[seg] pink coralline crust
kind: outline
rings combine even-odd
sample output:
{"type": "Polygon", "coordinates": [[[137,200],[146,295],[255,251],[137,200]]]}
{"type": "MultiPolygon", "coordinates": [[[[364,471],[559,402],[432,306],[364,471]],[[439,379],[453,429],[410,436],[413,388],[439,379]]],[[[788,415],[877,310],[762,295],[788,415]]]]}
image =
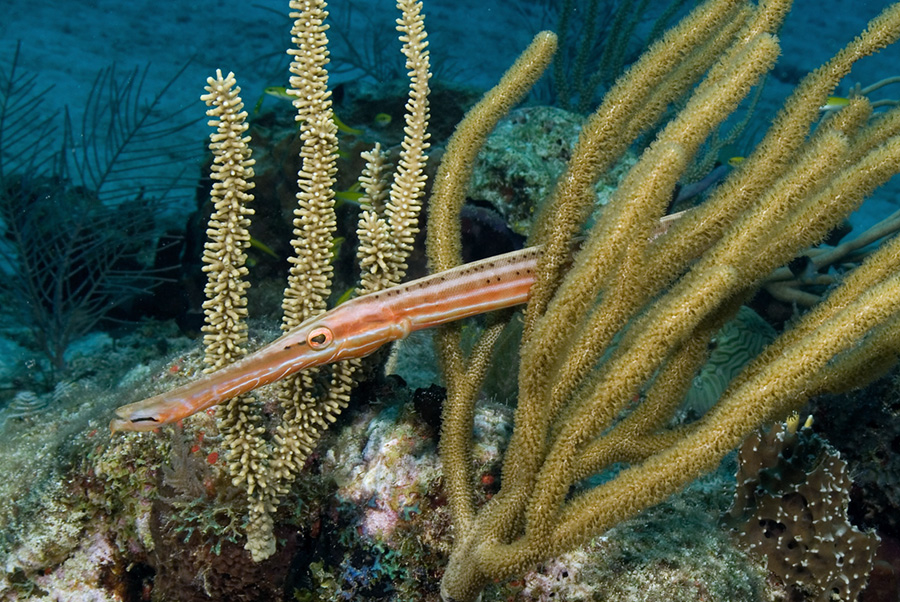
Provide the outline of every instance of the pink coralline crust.
{"type": "Polygon", "coordinates": [[[398,430],[384,433],[383,438],[376,435],[371,439],[358,463],[351,470],[353,477],[350,483],[341,489],[341,494],[354,502],[362,503],[374,497],[399,499],[405,491],[416,488],[420,481],[422,471],[430,466],[433,459],[428,455],[422,456],[422,451],[408,434],[404,432],[404,425],[398,425],[398,430]]]}
{"type": "Polygon", "coordinates": [[[335,445],[326,455],[325,462],[333,473],[339,486],[338,497],[365,508],[362,529],[367,536],[387,539],[402,520],[417,508],[418,500],[427,493],[439,474],[439,462],[434,444],[414,417],[404,416],[398,417],[392,412],[377,414],[373,411],[366,413],[344,431],[335,445]]]}
{"type": "Polygon", "coordinates": [[[399,517],[397,513],[391,510],[378,508],[379,509],[370,509],[366,511],[364,520],[362,524],[363,535],[376,538],[383,539],[389,538],[399,521],[399,517]]]}
{"type": "Polygon", "coordinates": [[[97,532],[92,534],[71,554],[67,560],[45,575],[34,577],[34,583],[47,593],[47,600],[77,600],[81,602],[120,602],[122,598],[101,585],[101,575],[106,568],[115,563],[115,549],[104,534],[97,532]]]}

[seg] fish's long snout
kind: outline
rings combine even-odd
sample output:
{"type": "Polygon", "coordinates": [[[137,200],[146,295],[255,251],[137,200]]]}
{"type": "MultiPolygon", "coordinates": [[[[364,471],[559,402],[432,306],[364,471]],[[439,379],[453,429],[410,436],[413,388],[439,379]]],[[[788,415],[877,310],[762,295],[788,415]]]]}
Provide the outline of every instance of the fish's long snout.
{"type": "Polygon", "coordinates": [[[116,417],[111,420],[109,425],[112,432],[127,431],[148,431],[153,430],[161,426],[162,422],[150,413],[145,410],[141,412],[144,402],[137,402],[120,407],[115,410],[116,417]]]}

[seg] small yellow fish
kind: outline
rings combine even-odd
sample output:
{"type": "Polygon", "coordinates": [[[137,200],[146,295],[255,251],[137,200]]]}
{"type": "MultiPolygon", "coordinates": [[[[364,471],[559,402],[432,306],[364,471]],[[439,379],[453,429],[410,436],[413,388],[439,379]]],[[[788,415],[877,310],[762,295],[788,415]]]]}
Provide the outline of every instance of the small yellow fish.
{"type": "Polygon", "coordinates": [[[844,97],[830,96],[824,105],[820,106],[820,110],[823,111],[837,110],[846,106],[849,104],[849,100],[844,97]]]}
{"type": "Polygon", "coordinates": [[[253,113],[258,114],[262,106],[266,96],[270,96],[284,100],[292,100],[295,98],[290,95],[284,86],[269,86],[264,88],[263,93],[255,104],[253,113]]]}
{"type": "Polygon", "coordinates": [[[340,120],[336,113],[333,113],[332,116],[334,122],[338,129],[343,132],[348,134],[357,136],[362,134],[362,130],[353,128],[347,125],[340,120]]]}
{"type": "Polygon", "coordinates": [[[269,86],[264,89],[264,94],[275,97],[276,98],[288,100],[292,100],[296,98],[296,96],[291,95],[288,91],[284,86],[269,86]]]}
{"type": "Polygon", "coordinates": [[[376,114],[373,120],[374,124],[378,127],[384,127],[390,124],[392,120],[391,114],[383,113],[384,112],[376,114]]]}
{"type": "Polygon", "coordinates": [[[340,297],[335,301],[335,306],[339,305],[343,303],[351,298],[355,291],[355,287],[350,287],[342,293],[340,297]]]}
{"type": "Polygon", "coordinates": [[[729,158],[727,162],[731,167],[736,167],[741,164],[744,160],[745,158],[741,156],[735,156],[730,158],[729,158]]]}
{"type": "Polygon", "coordinates": [[[336,260],[339,253],[342,245],[345,240],[345,237],[339,237],[341,236],[332,238],[331,257],[331,261],[333,262],[336,260]]]}
{"type": "Polygon", "coordinates": [[[257,249],[266,254],[271,256],[276,259],[280,257],[266,244],[251,236],[250,239],[250,246],[257,249]]]}
{"type": "Polygon", "coordinates": [[[359,182],[355,182],[350,188],[345,191],[338,191],[334,193],[335,198],[337,199],[335,203],[335,209],[347,202],[355,205],[359,205],[361,199],[364,195],[364,193],[360,191],[360,186],[359,182]]]}
{"type": "MultiPolygon", "coordinates": [[[[269,86],[264,89],[264,94],[260,98],[255,107],[254,112],[257,114],[261,106],[266,95],[279,99],[292,101],[298,98],[289,92],[284,86],[269,86]]],[[[362,130],[353,128],[347,125],[333,112],[333,121],[340,131],[348,134],[357,136],[362,134],[362,130]]]]}

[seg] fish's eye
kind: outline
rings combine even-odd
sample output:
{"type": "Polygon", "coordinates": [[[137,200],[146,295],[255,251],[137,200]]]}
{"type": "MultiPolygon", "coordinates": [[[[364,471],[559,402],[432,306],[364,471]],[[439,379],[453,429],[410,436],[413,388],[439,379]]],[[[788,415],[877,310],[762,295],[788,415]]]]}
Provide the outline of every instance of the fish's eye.
{"type": "Polygon", "coordinates": [[[333,340],[333,333],[326,327],[317,327],[310,332],[307,338],[307,342],[312,349],[317,350],[322,349],[330,345],[333,340]]]}

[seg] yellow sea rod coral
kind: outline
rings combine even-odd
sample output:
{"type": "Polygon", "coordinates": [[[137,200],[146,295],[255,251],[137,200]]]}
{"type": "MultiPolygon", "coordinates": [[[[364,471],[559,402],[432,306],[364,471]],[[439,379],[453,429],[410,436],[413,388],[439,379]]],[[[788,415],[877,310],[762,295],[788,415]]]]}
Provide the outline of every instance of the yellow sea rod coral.
{"type": "Polygon", "coordinates": [[[214,210],[209,222],[208,237],[202,259],[204,263],[203,271],[209,276],[205,291],[207,299],[203,304],[207,323],[203,326],[207,371],[212,371],[230,363],[245,353],[242,346],[246,341],[246,299],[245,292],[248,287],[245,249],[251,245],[248,229],[253,211],[248,205],[254,198],[251,193],[254,161],[248,144],[251,138],[243,135],[249,126],[233,73],[222,78],[221,70],[217,70],[215,78],[208,78],[207,93],[200,98],[211,107],[206,113],[213,119],[208,123],[217,129],[211,136],[210,148],[214,157],[210,175],[214,181],[211,193],[214,210]]]}
{"type": "MultiPolygon", "coordinates": [[[[872,191],[900,170],[900,120],[896,111],[870,123],[855,111],[812,128],[829,94],[857,60],[900,38],[900,3],[889,7],[834,59],[802,81],[759,146],[707,200],[659,236],[654,235],[677,182],[704,140],[772,66],[779,51],[775,34],[791,3],[777,0],[756,6],[739,0],[708,0],[645,53],[617,83],[584,127],[567,170],[543,212],[530,242],[544,246],[525,319],[514,432],[505,456],[501,490],[481,509],[474,504],[471,450],[473,409],[494,331],[463,361],[452,333],[440,338],[450,375],[441,444],[455,531],[454,550],[441,584],[445,601],[474,601],[489,582],[517,574],[547,558],[569,550],[666,497],[715,465],[759,424],[780,417],[813,395],[858,383],[896,360],[900,338],[900,238],[888,241],[823,302],[770,345],[730,383],[715,406],[690,426],[667,426],[707,356],[710,339],[773,270],[825,236],[872,191]],[[637,134],[661,120],[665,108],[690,89],[689,97],[626,176],[572,261],[572,247],[593,207],[593,186],[601,170],[612,164],[637,134]],[[624,468],[604,484],[572,493],[576,483],[615,464],[624,468]]],[[[434,237],[429,252],[436,266],[454,255],[457,241],[434,237]]]]}

